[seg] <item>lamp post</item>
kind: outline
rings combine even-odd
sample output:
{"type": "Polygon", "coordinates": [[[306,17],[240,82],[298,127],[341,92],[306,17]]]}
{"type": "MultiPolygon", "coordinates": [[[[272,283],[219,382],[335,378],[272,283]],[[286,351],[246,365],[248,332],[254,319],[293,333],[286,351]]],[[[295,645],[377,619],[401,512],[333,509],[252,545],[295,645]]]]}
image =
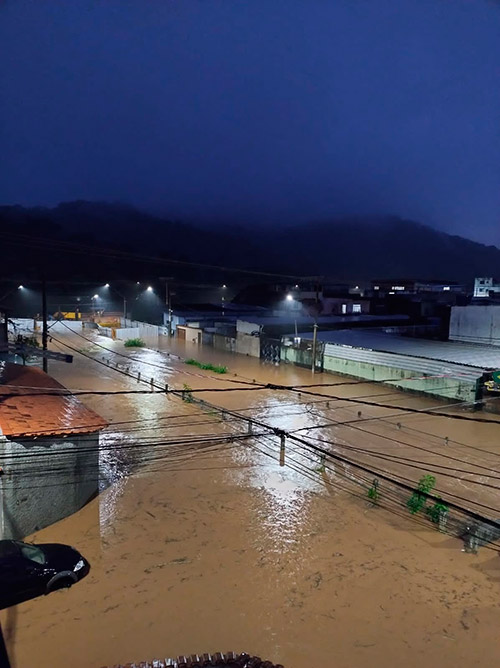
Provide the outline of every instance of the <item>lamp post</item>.
{"type": "Polygon", "coordinates": [[[316,322],[314,322],[313,331],[313,336],[312,357],[312,371],[313,375],[315,373],[316,359],[317,334],[317,328],[318,326],[316,322]]]}
{"type": "MultiPolygon", "coordinates": [[[[289,292],[286,297],[286,303],[292,306],[294,299],[293,295],[289,292]]],[[[294,320],[295,332],[295,337],[297,340],[298,336],[297,323],[297,319],[295,316],[294,320]]]]}
{"type": "Polygon", "coordinates": [[[172,294],[170,288],[170,281],[173,280],[173,276],[166,277],[163,276],[159,279],[165,281],[165,303],[167,310],[167,322],[168,336],[171,337],[172,335],[172,305],[171,300],[172,294]]]}
{"type": "Polygon", "coordinates": [[[125,296],[113,286],[113,287],[108,283],[104,284],[104,288],[109,289],[118,295],[123,301],[123,318],[126,319],[127,317],[127,300],[125,296]]]}

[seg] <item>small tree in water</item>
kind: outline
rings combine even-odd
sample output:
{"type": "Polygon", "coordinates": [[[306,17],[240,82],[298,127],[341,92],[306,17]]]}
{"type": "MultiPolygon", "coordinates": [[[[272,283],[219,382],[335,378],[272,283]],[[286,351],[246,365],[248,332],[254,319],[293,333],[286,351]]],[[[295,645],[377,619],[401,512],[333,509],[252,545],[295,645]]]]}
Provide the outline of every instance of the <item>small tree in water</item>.
{"type": "Polygon", "coordinates": [[[448,506],[439,498],[435,502],[434,506],[426,507],[426,513],[429,518],[434,524],[438,524],[440,530],[444,530],[446,523],[447,514],[449,510],[448,506]]]}
{"type": "Polygon", "coordinates": [[[376,479],[374,479],[372,485],[368,490],[367,494],[369,499],[371,500],[373,504],[377,503],[380,497],[380,493],[378,489],[379,485],[379,481],[376,479]]]}
{"type": "Polygon", "coordinates": [[[189,385],[185,384],[183,384],[182,397],[183,401],[187,402],[188,403],[192,403],[193,401],[192,389],[189,385]]]}
{"type": "Polygon", "coordinates": [[[411,514],[415,514],[425,507],[426,499],[426,495],[435,487],[436,479],[433,475],[425,474],[419,481],[417,488],[408,500],[406,504],[411,514]]]}

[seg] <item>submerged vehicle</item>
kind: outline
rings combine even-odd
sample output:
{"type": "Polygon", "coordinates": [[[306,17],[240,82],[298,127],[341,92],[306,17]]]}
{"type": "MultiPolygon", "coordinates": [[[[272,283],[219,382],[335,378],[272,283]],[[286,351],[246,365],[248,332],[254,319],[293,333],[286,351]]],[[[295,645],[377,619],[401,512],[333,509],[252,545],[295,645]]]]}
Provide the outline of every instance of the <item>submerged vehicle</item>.
{"type": "Polygon", "coordinates": [[[14,540],[0,540],[0,610],[45,594],[58,590],[68,588],[85,577],[90,572],[90,564],[78,551],[68,545],[58,544],[32,544],[14,540]]]}

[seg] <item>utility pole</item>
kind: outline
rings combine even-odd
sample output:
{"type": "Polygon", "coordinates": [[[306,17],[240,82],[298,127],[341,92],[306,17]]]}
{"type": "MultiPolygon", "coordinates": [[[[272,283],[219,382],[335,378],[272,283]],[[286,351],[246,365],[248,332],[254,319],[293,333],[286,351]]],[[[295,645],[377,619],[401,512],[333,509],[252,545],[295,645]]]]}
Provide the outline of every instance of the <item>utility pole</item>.
{"type": "Polygon", "coordinates": [[[172,317],[171,298],[171,294],[169,282],[173,277],[161,277],[160,276],[161,280],[165,280],[165,303],[167,308],[168,318],[168,336],[171,337],[172,333],[172,317]]]}
{"type": "MultiPolygon", "coordinates": [[[[46,285],[45,276],[42,279],[42,345],[42,350],[47,352],[48,344],[48,335],[47,312],[47,302],[46,285]]],[[[48,373],[48,360],[46,356],[43,356],[42,361],[42,367],[44,372],[48,373]]]]}
{"type": "Polygon", "coordinates": [[[315,322],[313,326],[313,336],[312,357],[312,371],[313,375],[315,373],[316,359],[317,336],[317,323],[315,322]]]}

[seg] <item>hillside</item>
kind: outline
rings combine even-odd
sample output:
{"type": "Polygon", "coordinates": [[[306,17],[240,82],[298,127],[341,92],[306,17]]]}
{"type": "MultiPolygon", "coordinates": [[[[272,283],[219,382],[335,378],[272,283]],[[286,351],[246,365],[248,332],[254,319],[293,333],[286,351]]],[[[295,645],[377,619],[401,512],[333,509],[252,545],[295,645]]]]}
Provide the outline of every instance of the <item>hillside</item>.
{"type": "MultiPolygon", "coordinates": [[[[53,208],[8,206],[0,207],[0,230],[5,233],[27,234],[32,238],[62,240],[179,260],[298,275],[325,275],[336,279],[413,276],[424,278],[444,277],[450,280],[470,280],[477,275],[496,275],[500,264],[500,249],[437,231],[419,223],[393,217],[379,218],[353,218],[311,223],[292,227],[230,227],[226,224],[208,227],[151,215],[128,205],[79,201],[65,203],[53,208]]],[[[71,277],[95,275],[104,269],[122,275],[133,268],[117,261],[75,262],[75,257],[59,252],[44,255],[44,261],[57,262],[52,273],[68,272],[71,277]]],[[[39,251],[31,250],[29,246],[7,245],[4,239],[4,248],[9,248],[3,259],[0,270],[3,277],[20,274],[20,268],[39,264],[42,258],[39,251]]],[[[163,271],[159,266],[153,269],[141,265],[140,270],[154,275],[163,271]]]]}

